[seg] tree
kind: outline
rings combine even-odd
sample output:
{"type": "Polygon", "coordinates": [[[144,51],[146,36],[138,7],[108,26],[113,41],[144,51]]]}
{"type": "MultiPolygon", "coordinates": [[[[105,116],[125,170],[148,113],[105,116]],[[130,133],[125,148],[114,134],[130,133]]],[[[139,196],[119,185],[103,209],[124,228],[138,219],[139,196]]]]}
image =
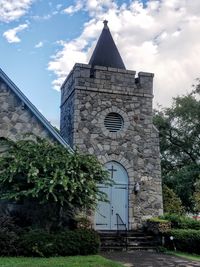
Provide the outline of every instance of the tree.
{"type": "Polygon", "coordinates": [[[193,210],[193,204],[192,197],[194,190],[194,185],[199,178],[200,168],[200,112],[199,89],[199,82],[195,89],[192,93],[174,98],[172,106],[169,108],[164,108],[155,112],[154,123],[158,129],[160,134],[161,165],[163,178],[163,183],[167,185],[174,190],[174,191],[181,199],[187,210],[193,210]]]}
{"type": "Polygon", "coordinates": [[[15,142],[10,140],[1,140],[1,145],[6,144],[6,151],[3,152],[0,158],[0,181],[1,187],[0,198],[6,200],[23,201],[30,203],[35,203],[41,207],[45,207],[45,210],[51,215],[46,217],[46,223],[51,218],[58,222],[60,219],[60,213],[61,209],[67,211],[68,214],[72,214],[83,209],[94,209],[97,201],[105,199],[105,195],[98,190],[98,183],[110,183],[107,172],[94,156],[81,154],[77,152],[73,153],[68,152],[63,146],[49,142],[43,139],[37,138],[37,140],[23,140],[15,142]]]}
{"type": "Polygon", "coordinates": [[[165,213],[174,214],[182,215],[184,213],[184,209],[182,205],[181,199],[174,193],[174,191],[165,185],[163,187],[163,201],[164,211],[165,213]]]}
{"type": "Polygon", "coordinates": [[[194,206],[194,210],[197,214],[200,213],[200,178],[194,185],[195,187],[193,195],[194,206]]]}

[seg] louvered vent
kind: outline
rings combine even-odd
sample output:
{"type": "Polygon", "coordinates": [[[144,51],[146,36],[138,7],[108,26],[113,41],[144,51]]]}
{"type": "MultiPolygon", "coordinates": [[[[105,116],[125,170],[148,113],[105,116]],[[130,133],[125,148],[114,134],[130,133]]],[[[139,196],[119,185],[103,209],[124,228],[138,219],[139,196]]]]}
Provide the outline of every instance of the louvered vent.
{"type": "Polygon", "coordinates": [[[117,113],[112,112],[107,115],[106,116],[104,122],[104,124],[106,128],[109,132],[113,132],[113,133],[117,132],[123,128],[123,126],[124,122],[122,116],[117,113]]]}

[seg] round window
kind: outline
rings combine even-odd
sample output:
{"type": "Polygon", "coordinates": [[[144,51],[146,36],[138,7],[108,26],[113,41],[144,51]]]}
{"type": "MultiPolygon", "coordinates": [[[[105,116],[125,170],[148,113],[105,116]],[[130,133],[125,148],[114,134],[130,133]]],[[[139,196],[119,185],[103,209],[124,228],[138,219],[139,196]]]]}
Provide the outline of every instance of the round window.
{"type": "Polygon", "coordinates": [[[108,114],[107,114],[104,120],[104,124],[106,128],[108,131],[113,133],[117,132],[123,128],[124,122],[124,121],[121,115],[117,113],[112,112],[108,114]]]}

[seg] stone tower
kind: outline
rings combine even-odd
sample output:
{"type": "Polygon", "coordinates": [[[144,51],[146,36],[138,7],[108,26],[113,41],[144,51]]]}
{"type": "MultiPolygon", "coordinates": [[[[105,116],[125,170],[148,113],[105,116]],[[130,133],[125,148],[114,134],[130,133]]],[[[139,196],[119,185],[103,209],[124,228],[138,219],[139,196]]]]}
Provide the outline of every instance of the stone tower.
{"type": "Polygon", "coordinates": [[[128,229],[135,229],[141,227],[142,223],[148,218],[162,214],[162,196],[158,132],[152,122],[153,73],[139,72],[137,78],[135,78],[135,71],[125,69],[123,61],[113,40],[106,21],[104,21],[104,27],[92,56],[90,60],[89,64],[76,64],[61,87],[61,135],[73,148],[78,147],[80,151],[96,155],[109,171],[115,183],[111,188],[105,188],[102,184],[102,191],[106,192],[110,201],[109,203],[99,203],[94,219],[94,227],[97,229],[116,229],[117,218],[123,221],[128,229]]]}

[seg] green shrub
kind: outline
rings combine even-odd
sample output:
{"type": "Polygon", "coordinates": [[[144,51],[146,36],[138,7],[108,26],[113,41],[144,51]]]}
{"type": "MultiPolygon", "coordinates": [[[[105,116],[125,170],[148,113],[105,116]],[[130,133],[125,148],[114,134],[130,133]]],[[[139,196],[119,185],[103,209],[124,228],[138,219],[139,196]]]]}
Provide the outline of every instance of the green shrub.
{"type": "Polygon", "coordinates": [[[18,242],[18,236],[13,232],[0,232],[0,255],[3,256],[17,256],[19,254],[17,242],[18,242]]]}
{"type": "Polygon", "coordinates": [[[99,243],[100,245],[99,237],[95,231],[91,230],[83,229],[72,231],[66,231],[53,234],[50,234],[44,231],[40,230],[32,230],[20,236],[21,240],[19,244],[21,251],[21,255],[28,256],[39,256],[43,257],[58,256],[81,255],[96,254],[99,249],[99,243]]]}
{"type": "Polygon", "coordinates": [[[67,231],[57,235],[56,240],[57,248],[59,255],[63,256],[72,255],[82,255],[95,254],[99,251],[100,241],[98,234],[95,231],[86,229],[77,229],[79,230],[71,231],[67,231]]]}
{"type": "Polygon", "coordinates": [[[76,231],[65,231],[65,232],[57,234],[56,237],[56,241],[55,239],[56,245],[56,250],[58,251],[58,255],[62,256],[71,255],[80,255],[80,245],[78,235],[76,231]]]}
{"type": "Polygon", "coordinates": [[[166,220],[156,217],[152,218],[151,218],[147,220],[147,225],[146,223],[147,229],[147,231],[157,235],[161,233],[167,232],[167,231],[171,230],[171,222],[167,220],[166,220]]]}
{"type": "Polygon", "coordinates": [[[0,216],[0,255],[5,256],[14,256],[18,255],[19,251],[18,244],[18,235],[20,231],[20,229],[16,226],[15,225],[13,220],[11,217],[3,215],[4,216],[0,216]]]}
{"type": "Polygon", "coordinates": [[[47,257],[52,256],[56,256],[55,242],[55,238],[53,234],[50,234],[42,230],[29,230],[31,231],[25,233],[21,235],[20,239],[19,244],[21,255],[28,256],[39,256],[43,257],[43,256],[47,257]]]}
{"type": "Polygon", "coordinates": [[[0,216],[0,256],[36,256],[42,257],[59,256],[78,255],[82,255],[95,254],[99,251],[100,241],[98,234],[94,230],[88,229],[81,229],[61,231],[53,233],[48,233],[47,231],[40,229],[35,230],[31,230],[28,228],[21,228],[15,224],[14,219],[8,216],[0,216]]]}
{"type": "Polygon", "coordinates": [[[94,254],[98,253],[100,245],[100,242],[99,235],[93,230],[80,229],[76,231],[79,237],[80,243],[80,255],[94,254]]]}
{"type": "Polygon", "coordinates": [[[191,218],[185,216],[181,216],[174,214],[165,214],[164,216],[160,216],[161,219],[167,220],[171,222],[172,226],[172,228],[179,229],[189,229],[200,230],[200,221],[195,220],[191,218]]]}
{"type": "Polygon", "coordinates": [[[169,221],[170,220],[159,218],[161,217],[155,217],[148,219],[147,222],[151,222],[162,223],[168,223],[169,221]]]}
{"type": "Polygon", "coordinates": [[[78,229],[91,229],[91,222],[89,218],[85,216],[77,216],[79,217],[75,218],[76,224],[78,229]]]}
{"type": "Polygon", "coordinates": [[[163,187],[163,200],[164,212],[167,213],[175,213],[180,215],[184,213],[184,208],[183,208],[181,199],[179,198],[173,190],[164,184],[163,187]]]}
{"type": "Polygon", "coordinates": [[[200,221],[198,221],[194,219],[187,217],[183,217],[181,220],[180,224],[180,228],[183,229],[189,229],[200,230],[200,221]]]}
{"type": "Polygon", "coordinates": [[[182,229],[177,229],[175,230],[171,230],[171,231],[167,233],[166,244],[167,247],[171,249],[175,246],[176,249],[180,251],[191,253],[193,253],[200,254],[200,230],[182,229]],[[173,242],[171,239],[170,241],[170,236],[173,236],[173,242]]]}

